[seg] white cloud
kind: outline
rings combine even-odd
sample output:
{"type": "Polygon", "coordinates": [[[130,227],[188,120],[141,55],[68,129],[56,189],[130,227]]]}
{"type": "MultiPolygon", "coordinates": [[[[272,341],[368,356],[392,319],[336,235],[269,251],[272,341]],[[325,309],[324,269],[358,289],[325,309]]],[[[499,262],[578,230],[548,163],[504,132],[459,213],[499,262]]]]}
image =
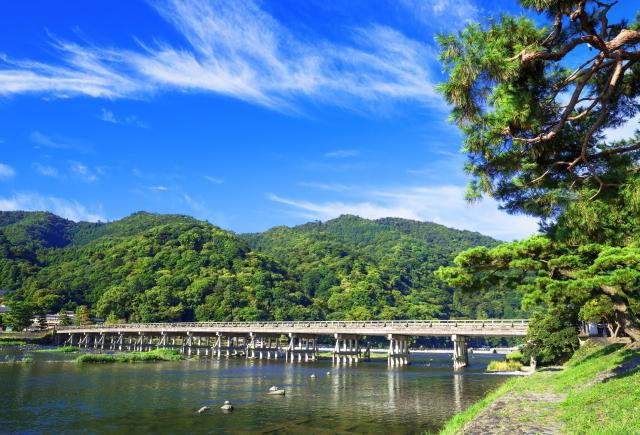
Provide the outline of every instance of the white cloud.
{"type": "MultiPolygon", "coordinates": [[[[383,102],[405,100],[441,105],[440,97],[435,93],[431,69],[436,63],[436,55],[429,45],[409,38],[392,28],[373,24],[364,27],[347,29],[350,41],[340,44],[322,40],[310,41],[308,35],[298,37],[253,2],[230,2],[219,0],[168,0],[150,5],[183,36],[187,44],[179,47],[156,41],[151,45],[140,42],[138,49],[103,48],[93,45],[80,45],[51,37],[59,59],[56,65],[27,60],[16,60],[0,55],[0,94],[43,93],[59,97],[82,95],[101,98],[140,98],[163,90],[218,93],[279,110],[295,110],[297,98],[308,98],[327,103],[362,108],[353,101],[383,102]]],[[[118,120],[113,114],[105,113],[106,121],[118,120]]]]}
{"type": "Polygon", "coordinates": [[[223,184],[224,182],[224,180],[220,178],[207,175],[206,174],[203,178],[213,184],[223,184]]]}
{"type": "Polygon", "coordinates": [[[116,124],[120,124],[131,125],[136,126],[142,128],[148,128],[147,124],[139,120],[136,115],[132,115],[121,118],[117,117],[112,111],[102,108],[101,113],[98,118],[105,122],[116,124]]]}
{"type": "Polygon", "coordinates": [[[634,137],[636,131],[640,130],[640,113],[634,117],[628,120],[624,124],[617,128],[606,129],[604,132],[605,137],[608,142],[613,142],[626,139],[630,139],[634,137]]]}
{"type": "Polygon", "coordinates": [[[82,140],[66,138],[58,136],[52,136],[44,134],[38,131],[35,131],[29,134],[29,139],[40,147],[59,149],[72,150],[84,153],[89,153],[93,152],[93,146],[90,144],[82,140]]]}
{"type": "Polygon", "coordinates": [[[118,122],[113,113],[113,112],[103,108],[102,110],[101,108],[101,114],[98,118],[106,122],[114,123],[118,123],[118,122]]]}
{"type": "Polygon", "coordinates": [[[328,191],[341,192],[347,191],[351,189],[349,186],[343,184],[335,183],[326,183],[308,182],[299,183],[300,186],[305,187],[328,191]]]}
{"type": "Polygon", "coordinates": [[[168,187],[164,186],[153,186],[148,188],[151,190],[161,192],[167,191],[169,190],[168,187]]]}
{"type": "Polygon", "coordinates": [[[354,157],[360,154],[360,151],[355,149],[341,149],[325,153],[324,156],[330,158],[343,158],[354,157]]]}
{"type": "Polygon", "coordinates": [[[6,164],[0,163],[0,179],[8,179],[13,177],[16,175],[16,171],[10,166],[6,164]]]}
{"type": "Polygon", "coordinates": [[[34,170],[43,176],[51,177],[55,178],[59,176],[59,172],[58,171],[55,167],[48,165],[44,165],[40,163],[37,162],[32,165],[34,170]]]}
{"type": "Polygon", "coordinates": [[[98,177],[96,173],[83,163],[75,161],[71,161],[70,164],[70,169],[72,173],[77,177],[86,182],[92,183],[98,180],[98,177]]]}
{"type": "Polygon", "coordinates": [[[477,20],[480,14],[481,10],[473,1],[469,0],[401,0],[400,4],[407,8],[413,15],[423,23],[431,27],[452,29],[458,28],[477,20]]]}
{"type": "Polygon", "coordinates": [[[5,211],[16,211],[20,210],[29,211],[48,211],[65,218],[75,221],[88,221],[93,222],[106,220],[102,213],[94,211],[89,211],[86,206],[76,201],[52,196],[45,196],[33,193],[17,193],[10,197],[0,197],[0,210],[5,211]]]}
{"type": "Polygon", "coordinates": [[[274,194],[268,195],[271,200],[288,206],[294,209],[296,214],[309,219],[327,220],[343,214],[352,214],[371,219],[386,217],[395,217],[434,222],[454,228],[477,231],[506,241],[528,237],[538,231],[537,220],[531,217],[510,215],[498,209],[498,205],[494,200],[487,198],[477,204],[469,205],[464,198],[464,188],[457,186],[413,186],[403,188],[365,191],[356,201],[334,201],[318,202],[285,198],[274,194]]]}

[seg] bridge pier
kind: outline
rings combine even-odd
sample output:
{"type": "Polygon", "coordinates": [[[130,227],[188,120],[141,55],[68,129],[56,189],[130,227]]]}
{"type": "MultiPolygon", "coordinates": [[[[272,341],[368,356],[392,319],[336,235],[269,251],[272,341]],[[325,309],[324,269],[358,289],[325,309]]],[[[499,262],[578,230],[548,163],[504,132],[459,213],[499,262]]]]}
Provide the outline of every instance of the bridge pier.
{"type": "Polygon", "coordinates": [[[334,334],[336,342],[332,356],[332,361],[339,364],[342,363],[356,363],[360,361],[360,350],[358,337],[357,335],[339,334],[334,334]]]}
{"type": "Polygon", "coordinates": [[[277,359],[280,351],[279,340],[280,342],[280,336],[274,335],[257,334],[253,332],[249,332],[249,341],[246,350],[246,357],[249,358],[266,359],[277,359]]]}
{"type": "Polygon", "coordinates": [[[388,334],[387,339],[389,340],[388,365],[392,367],[405,365],[409,365],[409,358],[408,337],[402,335],[388,334]]]}
{"type": "Polygon", "coordinates": [[[307,361],[315,361],[317,356],[317,335],[297,334],[289,333],[290,338],[289,343],[285,351],[285,361],[293,362],[297,359],[298,362],[307,361]]]}
{"type": "Polygon", "coordinates": [[[452,335],[451,339],[453,343],[454,347],[453,358],[454,369],[457,370],[466,367],[468,364],[468,350],[466,341],[466,337],[461,335],[452,335]]]}

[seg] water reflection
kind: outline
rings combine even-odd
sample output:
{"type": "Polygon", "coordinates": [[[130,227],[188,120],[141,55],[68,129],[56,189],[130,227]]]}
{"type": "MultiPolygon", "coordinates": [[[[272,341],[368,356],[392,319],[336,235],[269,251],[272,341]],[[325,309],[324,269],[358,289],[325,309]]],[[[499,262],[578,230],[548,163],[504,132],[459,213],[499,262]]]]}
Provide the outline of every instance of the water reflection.
{"type": "Polygon", "coordinates": [[[435,431],[455,412],[460,411],[507,378],[481,374],[490,357],[474,355],[469,369],[453,374],[450,355],[425,354],[412,356],[412,366],[388,368],[385,360],[338,366],[328,361],[301,364],[270,360],[218,359],[152,364],[77,365],[69,361],[73,356],[59,354],[33,353],[34,362],[29,365],[0,365],[0,394],[2,431],[12,432],[127,433],[302,433],[353,433],[382,432],[393,434],[435,431]],[[287,392],[285,396],[270,396],[265,393],[273,385],[284,386],[287,392]],[[235,404],[235,412],[224,415],[219,409],[225,399],[235,404]],[[199,415],[194,412],[204,405],[212,407],[210,414],[199,415]]]}

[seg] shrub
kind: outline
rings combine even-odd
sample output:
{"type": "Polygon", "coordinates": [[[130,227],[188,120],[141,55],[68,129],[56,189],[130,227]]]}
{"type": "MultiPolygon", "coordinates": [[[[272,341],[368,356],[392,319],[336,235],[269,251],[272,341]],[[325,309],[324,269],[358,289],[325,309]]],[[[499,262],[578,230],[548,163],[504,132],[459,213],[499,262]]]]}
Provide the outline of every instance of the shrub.
{"type": "Polygon", "coordinates": [[[494,360],[489,363],[487,370],[489,372],[502,372],[519,371],[522,367],[522,363],[515,361],[500,361],[494,360]]]}
{"type": "Polygon", "coordinates": [[[118,353],[113,355],[109,354],[87,354],[79,356],[75,361],[78,363],[108,363],[119,362],[123,363],[138,362],[177,361],[183,359],[179,351],[172,349],[158,349],[147,352],[140,352],[118,353]]]}
{"type": "Polygon", "coordinates": [[[513,351],[506,355],[506,357],[505,357],[507,361],[514,361],[518,362],[523,363],[523,359],[524,357],[521,351],[513,351]]]}

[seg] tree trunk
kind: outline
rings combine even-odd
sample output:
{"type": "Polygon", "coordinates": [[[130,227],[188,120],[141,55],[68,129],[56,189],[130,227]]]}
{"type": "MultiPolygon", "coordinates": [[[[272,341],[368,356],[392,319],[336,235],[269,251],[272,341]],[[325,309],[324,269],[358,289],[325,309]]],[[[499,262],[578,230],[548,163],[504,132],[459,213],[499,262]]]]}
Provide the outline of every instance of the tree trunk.
{"type": "Polygon", "coordinates": [[[635,342],[640,342],[640,325],[637,318],[630,312],[628,304],[625,298],[618,293],[617,289],[612,287],[603,285],[601,287],[604,293],[611,297],[613,303],[613,307],[616,314],[618,324],[621,325],[622,331],[630,337],[635,342]]]}

